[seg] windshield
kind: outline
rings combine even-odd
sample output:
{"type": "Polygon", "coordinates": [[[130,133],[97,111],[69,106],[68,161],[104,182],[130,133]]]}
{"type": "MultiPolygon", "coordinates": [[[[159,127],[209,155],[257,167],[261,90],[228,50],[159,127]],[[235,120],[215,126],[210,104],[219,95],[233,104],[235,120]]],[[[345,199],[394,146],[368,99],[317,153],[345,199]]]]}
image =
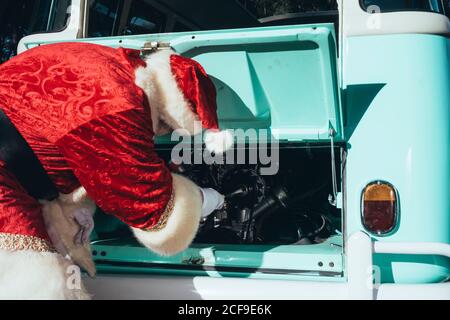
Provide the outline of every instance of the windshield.
{"type": "Polygon", "coordinates": [[[90,0],[90,5],[88,33],[88,37],[101,37],[123,35],[148,34],[202,30],[211,30],[245,28],[274,25],[324,23],[338,23],[337,0],[213,0],[99,0],[90,0]]]}

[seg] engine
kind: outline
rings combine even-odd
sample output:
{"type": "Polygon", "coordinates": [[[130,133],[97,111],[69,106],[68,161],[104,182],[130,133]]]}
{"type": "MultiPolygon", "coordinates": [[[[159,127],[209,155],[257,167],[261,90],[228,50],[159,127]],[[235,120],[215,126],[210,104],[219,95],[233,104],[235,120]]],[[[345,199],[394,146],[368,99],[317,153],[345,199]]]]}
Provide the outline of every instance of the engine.
{"type": "Polygon", "coordinates": [[[247,165],[230,165],[224,164],[202,165],[182,165],[176,166],[176,170],[202,187],[214,188],[226,196],[224,208],[217,211],[201,222],[200,230],[196,238],[195,243],[224,244],[310,244],[323,242],[341,228],[341,212],[330,203],[329,196],[332,191],[330,166],[330,155],[325,152],[297,149],[280,150],[279,172],[275,175],[269,176],[261,175],[261,164],[247,165]]]}

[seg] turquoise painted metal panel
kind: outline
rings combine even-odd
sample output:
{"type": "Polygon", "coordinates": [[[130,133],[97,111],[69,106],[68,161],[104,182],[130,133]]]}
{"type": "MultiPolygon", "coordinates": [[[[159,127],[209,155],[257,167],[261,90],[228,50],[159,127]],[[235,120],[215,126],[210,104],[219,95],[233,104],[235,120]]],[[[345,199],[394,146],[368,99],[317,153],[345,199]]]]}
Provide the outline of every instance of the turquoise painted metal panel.
{"type": "Polygon", "coordinates": [[[257,245],[194,245],[185,251],[175,256],[169,257],[161,257],[144,248],[131,239],[102,240],[93,242],[94,259],[100,272],[120,272],[183,275],[206,275],[214,277],[239,277],[265,279],[284,279],[318,281],[343,281],[342,237],[336,236],[321,244],[306,246],[279,246],[257,245]]]}
{"type": "MultiPolygon", "coordinates": [[[[170,44],[177,52],[198,60],[212,77],[218,91],[218,103],[220,124],[222,128],[239,129],[258,128],[267,129],[278,139],[292,141],[315,140],[328,140],[330,125],[337,133],[336,140],[342,138],[341,111],[338,85],[336,43],[333,24],[313,25],[276,27],[172,34],[89,39],[78,40],[116,47],[120,46],[139,49],[147,42],[154,41],[170,44]]],[[[170,139],[159,139],[159,143],[169,143],[170,139]]],[[[29,43],[28,48],[37,44],[29,43]]]]}
{"type": "MultiPolygon", "coordinates": [[[[346,108],[346,136],[348,140],[347,181],[347,234],[363,229],[360,217],[360,193],[367,183],[380,179],[390,182],[397,188],[400,198],[400,224],[392,236],[380,238],[374,237],[377,241],[410,242],[437,242],[450,243],[450,119],[449,115],[450,101],[450,40],[439,35],[398,35],[347,38],[345,46],[348,54],[345,62],[346,108]]],[[[375,256],[375,262],[381,269],[381,282],[412,283],[424,283],[442,281],[450,275],[448,260],[432,257],[391,256],[375,256]]]]}

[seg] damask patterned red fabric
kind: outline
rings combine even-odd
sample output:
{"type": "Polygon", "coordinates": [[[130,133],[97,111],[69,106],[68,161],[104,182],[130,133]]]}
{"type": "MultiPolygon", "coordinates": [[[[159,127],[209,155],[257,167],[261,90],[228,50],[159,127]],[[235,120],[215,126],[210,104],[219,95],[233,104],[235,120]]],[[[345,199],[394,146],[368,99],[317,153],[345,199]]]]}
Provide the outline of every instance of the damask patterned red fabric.
{"type": "Polygon", "coordinates": [[[5,168],[5,164],[0,160],[0,233],[6,233],[17,234],[37,237],[48,241],[50,240],[47,234],[41,212],[41,207],[39,203],[26,192],[14,176],[5,168]]]}
{"type": "MultiPolygon", "coordinates": [[[[69,193],[82,184],[90,197],[104,211],[115,215],[131,226],[138,228],[148,228],[156,224],[170,197],[172,190],[172,181],[169,171],[153,150],[153,133],[150,110],[143,91],[135,85],[134,69],[138,66],[145,66],[137,50],[117,49],[92,44],[74,43],[65,43],[42,46],[25,52],[0,66],[0,106],[15,125],[34,151],[51,178],[62,193],[69,193]]],[[[45,231],[39,222],[28,234],[12,216],[21,212],[35,219],[40,205],[32,199],[21,197],[21,206],[9,206],[13,201],[12,191],[20,187],[10,182],[12,178],[4,167],[0,167],[0,178],[9,177],[9,181],[0,184],[0,232],[5,232],[45,237],[45,231]],[[15,230],[11,225],[18,225],[15,230]]]]}
{"type": "Polygon", "coordinates": [[[152,227],[157,223],[169,200],[172,192],[172,176],[162,160],[157,155],[154,151],[152,137],[152,132],[145,114],[141,109],[138,108],[111,115],[105,115],[80,126],[57,141],[59,147],[66,160],[91,198],[106,212],[114,214],[127,224],[136,228],[145,229],[152,227]]]}

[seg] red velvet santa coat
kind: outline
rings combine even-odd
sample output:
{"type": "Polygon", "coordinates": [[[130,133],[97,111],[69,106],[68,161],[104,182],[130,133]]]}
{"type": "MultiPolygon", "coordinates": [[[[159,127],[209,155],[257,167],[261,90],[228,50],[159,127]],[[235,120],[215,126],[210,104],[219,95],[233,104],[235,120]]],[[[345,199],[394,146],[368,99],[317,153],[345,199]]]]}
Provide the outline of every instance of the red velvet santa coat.
{"type": "MultiPolygon", "coordinates": [[[[196,186],[188,180],[170,173],[154,150],[151,108],[147,98],[149,94],[136,84],[136,71],[145,72],[146,63],[140,59],[138,51],[112,48],[87,44],[66,43],[42,46],[26,52],[0,66],[0,106],[31,147],[66,201],[77,198],[77,188],[83,186],[89,197],[104,211],[117,217],[130,226],[139,240],[153,250],[162,254],[174,254],[187,247],[196,233],[201,209],[201,196],[196,186]]],[[[0,239],[5,237],[17,244],[17,237],[27,236],[27,241],[42,240],[41,245],[45,246],[49,239],[41,217],[41,205],[27,194],[4,165],[0,162],[0,239]]],[[[8,249],[16,250],[37,249],[26,245],[8,249]]]]}

